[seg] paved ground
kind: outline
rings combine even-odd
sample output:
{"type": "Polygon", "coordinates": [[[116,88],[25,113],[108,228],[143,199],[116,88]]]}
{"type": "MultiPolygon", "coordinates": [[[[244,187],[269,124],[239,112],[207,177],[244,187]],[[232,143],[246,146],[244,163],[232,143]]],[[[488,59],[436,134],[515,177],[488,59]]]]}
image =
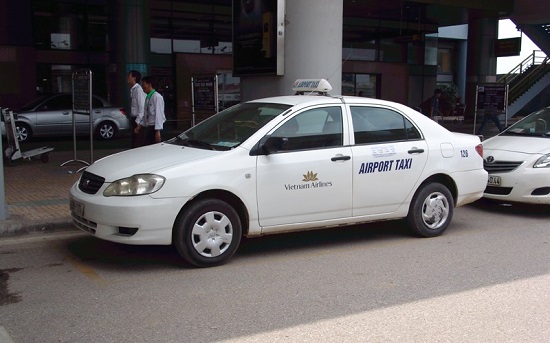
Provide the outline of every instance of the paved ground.
{"type": "MultiPolygon", "coordinates": [[[[68,196],[70,187],[77,181],[80,174],[76,172],[85,165],[80,163],[71,163],[61,166],[64,162],[74,160],[74,151],[55,151],[49,152],[49,161],[44,163],[38,158],[30,160],[17,159],[13,165],[4,164],[5,203],[7,207],[7,220],[0,220],[0,237],[66,230],[72,229],[70,217],[68,196]]],[[[473,133],[473,124],[446,121],[441,124],[454,132],[473,133]]],[[[94,150],[94,160],[121,150],[94,150]]],[[[77,159],[89,161],[91,157],[89,151],[77,151],[77,159]]],[[[487,137],[494,135],[498,132],[491,122],[484,132],[487,137]]]]}
{"type": "MultiPolygon", "coordinates": [[[[26,159],[19,159],[14,161],[13,165],[9,165],[4,160],[4,180],[6,212],[7,216],[6,220],[0,222],[0,237],[38,232],[65,230],[71,227],[68,196],[70,187],[78,180],[80,173],[76,172],[86,164],[72,162],[62,166],[64,162],[74,160],[74,151],[55,151],[49,152],[49,160],[46,164],[41,161],[39,156],[30,160],[26,159]]],[[[96,160],[101,157],[117,152],[116,150],[106,150],[104,151],[94,151],[94,159],[96,160]]],[[[90,161],[89,152],[77,152],[77,159],[90,161]]]]}

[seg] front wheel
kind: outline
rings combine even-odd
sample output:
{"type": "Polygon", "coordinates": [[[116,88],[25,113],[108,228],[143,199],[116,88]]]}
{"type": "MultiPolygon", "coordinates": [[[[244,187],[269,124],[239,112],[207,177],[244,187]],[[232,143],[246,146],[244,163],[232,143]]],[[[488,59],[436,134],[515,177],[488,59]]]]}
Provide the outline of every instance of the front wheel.
{"type": "Polygon", "coordinates": [[[239,246],[242,233],[242,228],[240,219],[233,207],[223,201],[215,199],[204,199],[196,202],[182,212],[178,217],[175,224],[173,236],[173,241],[176,248],[181,257],[188,263],[194,266],[201,267],[210,267],[220,265],[226,263],[233,255],[239,246]]]}
{"type": "Polygon", "coordinates": [[[24,143],[29,142],[32,136],[32,132],[30,128],[27,124],[15,122],[15,130],[16,130],[15,134],[17,138],[20,143],[24,143]]]}
{"type": "Polygon", "coordinates": [[[453,216],[454,210],[454,202],[451,194],[447,187],[439,183],[430,183],[421,187],[414,196],[411,204],[407,218],[408,223],[411,229],[417,234],[424,237],[432,237],[440,235],[446,230],[453,216]]]}

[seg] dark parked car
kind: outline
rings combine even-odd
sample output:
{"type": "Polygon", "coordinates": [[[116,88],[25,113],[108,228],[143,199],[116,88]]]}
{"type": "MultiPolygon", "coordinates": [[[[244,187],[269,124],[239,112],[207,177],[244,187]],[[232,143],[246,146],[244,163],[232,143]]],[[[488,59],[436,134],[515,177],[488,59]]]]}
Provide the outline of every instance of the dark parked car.
{"type": "MultiPolygon", "coordinates": [[[[58,94],[41,96],[35,99],[24,106],[18,111],[14,111],[15,117],[16,134],[20,142],[24,142],[28,141],[33,137],[58,136],[73,136],[73,126],[72,93],[60,93],[58,94]]],[[[112,106],[106,99],[93,95],[92,100],[93,126],[93,131],[96,137],[100,139],[106,140],[114,138],[118,133],[129,130],[130,126],[130,122],[123,108],[112,106]]],[[[90,117],[86,114],[75,113],[75,119],[76,135],[83,135],[89,134],[90,130],[90,117]]]]}

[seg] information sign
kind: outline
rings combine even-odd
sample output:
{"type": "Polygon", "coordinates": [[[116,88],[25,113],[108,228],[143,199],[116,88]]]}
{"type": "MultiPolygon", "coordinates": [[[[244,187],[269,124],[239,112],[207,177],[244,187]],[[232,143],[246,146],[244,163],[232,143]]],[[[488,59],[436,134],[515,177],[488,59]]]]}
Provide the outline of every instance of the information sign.
{"type": "Polygon", "coordinates": [[[507,92],[507,85],[500,83],[495,83],[493,84],[483,84],[477,86],[477,94],[476,109],[479,111],[489,112],[494,113],[501,114],[506,112],[507,92]]]}
{"type": "Polygon", "coordinates": [[[215,75],[210,77],[193,77],[193,106],[196,111],[210,111],[215,113],[217,108],[216,103],[217,82],[215,75]]]}
{"type": "Polygon", "coordinates": [[[89,114],[91,110],[90,102],[91,96],[91,73],[88,69],[83,71],[77,71],[73,73],[73,111],[77,113],[85,114],[89,114]]]}

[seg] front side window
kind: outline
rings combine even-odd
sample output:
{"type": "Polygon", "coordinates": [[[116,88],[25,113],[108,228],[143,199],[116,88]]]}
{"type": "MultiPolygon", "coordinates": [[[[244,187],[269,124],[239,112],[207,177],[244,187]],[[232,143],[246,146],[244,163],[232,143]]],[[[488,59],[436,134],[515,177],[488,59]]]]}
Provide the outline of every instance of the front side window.
{"type": "Polygon", "coordinates": [[[421,135],[414,125],[406,118],[399,113],[389,109],[375,107],[361,106],[352,106],[351,111],[354,130],[355,144],[380,143],[380,142],[399,141],[411,139],[420,139],[421,135]]]}
{"type": "Polygon", "coordinates": [[[301,113],[295,116],[286,122],[270,136],[274,138],[280,138],[282,145],[276,150],[283,151],[294,151],[298,150],[322,148],[342,146],[343,140],[342,109],[338,106],[332,107],[325,107],[308,110],[301,113]]]}
{"type": "Polygon", "coordinates": [[[50,99],[41,106],[40,110],[50,111],[55,110],[67,110],[71,108],[72,108],[72,95],[68,94],[64,94],[64,95],[55,96],[50,99]]]}

